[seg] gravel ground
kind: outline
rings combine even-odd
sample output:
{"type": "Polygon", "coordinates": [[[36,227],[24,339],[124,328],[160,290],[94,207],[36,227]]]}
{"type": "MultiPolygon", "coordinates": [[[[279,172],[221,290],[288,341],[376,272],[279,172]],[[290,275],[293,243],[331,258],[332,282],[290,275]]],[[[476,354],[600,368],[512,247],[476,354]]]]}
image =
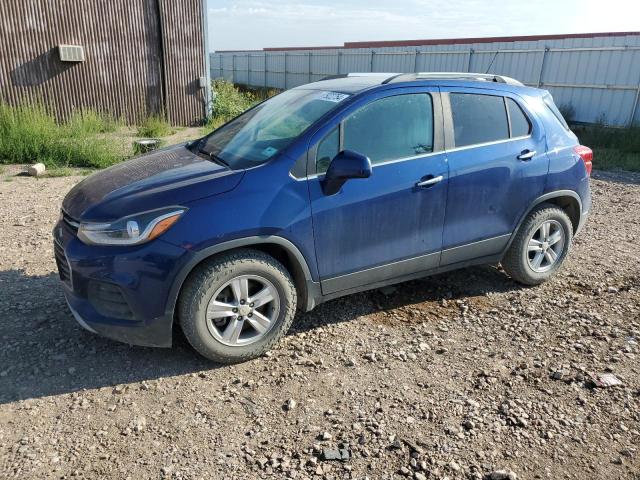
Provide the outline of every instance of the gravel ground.
{"type": "Polygon", "coordinates": [[[576,241],[565,268],[553,281],[536,288],[520,288],[494,267],[473,268],[335,300],[297,318],[291,333],[268,355],[242,365],[218,367],[198,357],[180,336],[171,350],[130,347],[82,331],[67,310],[55,271],[50,232],[64,194],[80,177],[40,179],[14,177],[15,166],[5,171],[0,186],[0,336],[0,478],[180,478],[184,479],[327,478],[452,478],[560,478],[591,479],[640,478],[640,301],[640,175],[595,173],[593,182],[594,206],[588,225],[576,241]],[[611,372],[624,385],[605,388],[595,386],[592,377],[611,372]]]}

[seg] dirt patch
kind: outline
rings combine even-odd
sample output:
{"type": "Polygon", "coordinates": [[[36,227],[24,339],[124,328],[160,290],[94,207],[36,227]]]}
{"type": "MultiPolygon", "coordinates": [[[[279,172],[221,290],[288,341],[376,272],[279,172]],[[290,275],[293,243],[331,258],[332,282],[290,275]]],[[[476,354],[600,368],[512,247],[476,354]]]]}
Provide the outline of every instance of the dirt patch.
{"type": "Polygon", "coordinates": [[[2,175],[12,181],[0,183],[0,337],[0,478],[194,478],[337,478],[480,478],[499,469],[516,473],[518,478],[640,478],[640,349],[640,176],[621,172],[593,175],[594,206],[588,225],[578,238],[563,270],[553,281],[535,288],[520,288],[494,267],[477,267],[398,285],[395,290],[366,292],[332,301],[298,317],[290,333],[269,355],[241,365],[220,367],[199,358],[179,335],[172,350],[129,347],[86,333],[74,321],[65,304],[54,267],[51,233],[63,196],[81,177],[35,179],[18,177],[10,166],[2,175]],[[597,389],[590,376],[611,371],[624,385],[597,389]]]}

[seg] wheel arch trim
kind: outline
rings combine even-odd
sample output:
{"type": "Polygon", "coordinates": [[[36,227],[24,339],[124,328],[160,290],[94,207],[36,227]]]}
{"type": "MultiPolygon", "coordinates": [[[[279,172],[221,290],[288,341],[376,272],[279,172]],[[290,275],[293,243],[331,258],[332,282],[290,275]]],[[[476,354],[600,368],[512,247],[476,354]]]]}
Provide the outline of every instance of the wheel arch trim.
{"type": "Polygon", "coordinates": [[[510,239],[505,248],[503,254],[509,249],[516,236],[516,234],[521,227],[526,218],[535,207],[546,201],[564,197],[570,197],[577,201],[579,209],[579,213],[582,214],[582,201],[578,193],[572,190],[556,190],[551,192],[548,192],[536,198],[520,218],[515,229],[514,229],[510,239]]]}
{"type": "Polygon", "coordinates": [[[240,238],[212,245],[196,252],[193,256],[182,268],[174,279],[170,291],[165,311],[166,315],[174,315],[179,294],[189,274],[203,261],[217,254],[239,248],[274,244],[284,249],[297,263],[304,276],[306,298],[301,299],[305,303],[301,306],[308,311],[314,307],[318,297],[319,285],[313,279],[306,259],[297,246],[290,241],[282,237],[273,235],[265,235],[263,236],[253,236],[240,238]]]}

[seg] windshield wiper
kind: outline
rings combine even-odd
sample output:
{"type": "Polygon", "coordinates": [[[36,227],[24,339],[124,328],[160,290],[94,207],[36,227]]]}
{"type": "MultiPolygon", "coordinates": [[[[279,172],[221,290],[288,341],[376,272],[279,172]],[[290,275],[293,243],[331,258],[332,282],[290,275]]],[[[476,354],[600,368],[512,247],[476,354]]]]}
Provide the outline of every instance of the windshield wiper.
{"type": "Polygon", "coordinates": [[[200,148],[199,153],[205,156],[215,163],[219,164],[228,168],[230,168],[230,167],[229,163],[217,155],[204,149],[200,148]]]}
{"type": "Polygon", "coordinates": [[[209,153],[208,155],[210,159],[216,163],[217,163],[228,168],[230,168],[230,166],[228,162],[224,160],[220,157],[212,153],[209,153]]]}

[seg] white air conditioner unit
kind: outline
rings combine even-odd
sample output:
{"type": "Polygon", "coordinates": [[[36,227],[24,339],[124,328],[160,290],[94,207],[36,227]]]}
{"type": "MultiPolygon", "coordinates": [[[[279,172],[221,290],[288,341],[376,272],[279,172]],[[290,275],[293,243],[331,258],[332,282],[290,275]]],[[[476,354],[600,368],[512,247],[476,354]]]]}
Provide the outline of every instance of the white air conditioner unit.
{"type": "Polygon", "coordinates": [[[84,47],[77,45],[58,45],[59,57],[62,62],[84,62],[85,60],[84,47]]]}

